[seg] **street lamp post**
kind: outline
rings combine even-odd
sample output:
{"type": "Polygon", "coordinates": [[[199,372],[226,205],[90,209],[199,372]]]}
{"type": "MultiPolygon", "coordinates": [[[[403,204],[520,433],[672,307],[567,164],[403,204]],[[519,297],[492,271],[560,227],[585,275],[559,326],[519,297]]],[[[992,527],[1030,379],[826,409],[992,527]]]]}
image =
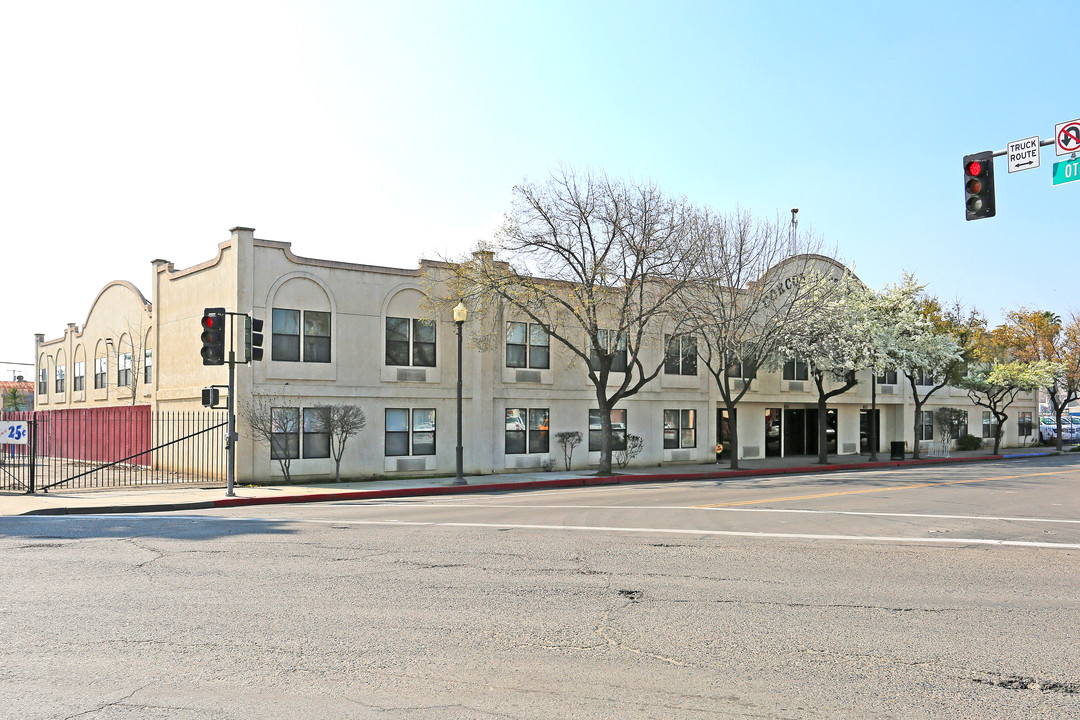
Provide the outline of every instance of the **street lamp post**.
{"type": "Polygon", "coordinates": [[[467,318],[467,309],[462,301],[453,308],[453,315],[457,328],[457,415],[456,476],[452,485],[466,485],[467,483],[463,475],[462,417],[462,361],[463,325],[467,318]]]}

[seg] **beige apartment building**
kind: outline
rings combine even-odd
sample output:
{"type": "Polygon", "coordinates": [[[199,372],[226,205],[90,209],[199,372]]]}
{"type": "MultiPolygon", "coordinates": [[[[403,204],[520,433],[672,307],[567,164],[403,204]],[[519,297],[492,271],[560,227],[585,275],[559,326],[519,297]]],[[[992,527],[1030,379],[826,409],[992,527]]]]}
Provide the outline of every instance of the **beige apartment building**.
{"type": "MultiPolygon", "coordinates": [[[[318,420],[321,407],[340,403],[360,405],[367,418],[366,428],[346,444],[341,477],[414,474],[454,474],[456,458],[457,374],[457,330],[450,313],[431,321],[424,300],[424,273],[445,266],[424,260],[417,269],[386,268],[296,256],[290,243],[258,239],[251,228],[236,227],[208,261],[180,270],[165,260],[154,260],[150,301],[127,281],[109,282],[94,300],[82,328],[70,323],[58,339],[36,338],[36,407],[40,410],[149,403],[153,410],[199,410],[202,388],[227,383],[227,367],[201,364],[200,322],[204,308],[217,306],[265,320],[265,359],[236,367],[236,402],[266,401],[280,418],[293,479],[333,478],[335,464],[318,420]]],[[[464,468],[468,475],[563,466],[563,451],[554,438],[559,431],[581,431],[584,441],[572,455],[575,469],[599,464],[595,393],[584,366],[522,318],[505,317],[506,339],[481,351],[466,341],[462,366],[464,468]]],[[[613,411],[617,443],[630,434],[643,438],[643,449],[631,464],[643,466],[711,462],[724,425],[723,402],[708,371],[691,363],[667,363],[658,377],[613,411]]],[[[739,406],[739,458],[816,454],[817,398],[805,366],[792,361],[775,372],[761,372],[739,406]]],[[[935,450],[931,417],[926,416],[916,441],[914,407],[904,375],[889,371],[877,377],[878,451],[888,454],[892,442],[921,443],[924,451],[935,450]]],[[[867,416],[871,411],[871,376],[866,371],[855,388],[830,400],[826,421],[830,455],[868,452],[867,416]]],[[[279,463],[238,418],[237,482],[263,481],[280,477],[279,463]]],[[[1037,397],[1028,392],[1011,407],[1002,445],[1016,448],[1036,441],[1037,397]]],[[[967,410],[970,433],[990,437],[992,417],[958,389],[946,388],[934,394],[923,412],[946,406],[967,410]]],[[[655,363],[662,362],[663,349],[657,346],[655,363]]]]}

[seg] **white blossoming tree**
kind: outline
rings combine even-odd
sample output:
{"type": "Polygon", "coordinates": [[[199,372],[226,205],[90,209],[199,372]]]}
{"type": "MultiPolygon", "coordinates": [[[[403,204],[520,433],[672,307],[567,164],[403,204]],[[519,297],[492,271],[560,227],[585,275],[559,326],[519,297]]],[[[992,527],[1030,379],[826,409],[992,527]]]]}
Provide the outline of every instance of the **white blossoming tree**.
{"type": "MultiPolygon", "coordinates": [[[[936,325],[927,314],[923,296],[925,286],[919,285],[913,274],[905,274],[900,283],[887,287],[874,297],[873,307],[875,318],[872,327],[876,336],[874,365],[881,370],[895,368],[904,374],[911,388],[914,407],[915,438],[918,438],[918,428],[923,406],[933,394],[955,379],[955,372],[962,360],[961,346],[950,332],[936,325]],[[927,378],[933,379],[929,385],[924,382],[927,378]]],[[[921,452],[917,439],[913,444],[913,458],[918,459],[921,452]]]]}
{"type": "Polygon", "coordinates": [[[879,354],[878,346],[880,334],[876,327],[875,296],[850,272],[833,282],[816,284],[806,301],[818,310],[810,315],[797,331],[789,336],[779,352],[779,359],[805,362],[817,391],[818,439],[818,462],[825,465],[828,461],[826,417],[828,400],[852,389],[857,383],[857,372],[872,367],[879,354]]]}
{"type": "Polygon", "coordinates": [[[993,453],[997,454],[1000,450],[1001,436],[1008,416],[1005,412],[1020,392],[1036,389],[1054,383],[1054,377],[1063,373],[1060,365],[1046,361],[1010,361],[984,363],[970,371],[960,382],[960,386],[966,390],[969,397],[974,404],[987,408],[995,417],[993,453]]]}

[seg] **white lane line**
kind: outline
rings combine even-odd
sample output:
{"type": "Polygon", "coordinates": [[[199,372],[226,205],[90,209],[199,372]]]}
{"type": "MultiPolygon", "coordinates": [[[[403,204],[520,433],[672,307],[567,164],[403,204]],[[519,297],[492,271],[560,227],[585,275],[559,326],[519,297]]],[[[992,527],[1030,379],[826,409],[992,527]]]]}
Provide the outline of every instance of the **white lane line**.
{"type": "MultiPolygon", "coordinates": [[[[452,507],[494,509],[565,509],[588,510],[641,510],[648,511],[657,510],[674,511],[679,510],[717,512],[752,513],[792,513],[882,517],[971,520],[1076,524],[1080,525],[1080,519],[1064,519],[1002,516],[979,516],[932,514],[898,513],[796,509],[746,508],[689,506],[641,506],[563,505],[501,504],[484,504],[456,503],[452,507]]],[[[383,507],[403,507],[396,503],[372,502],[364,505],[383,507]]],[[[424,505],[415,504],[410,506],[420,510],[424,505]]]]}
{"type": "Polygon", "coordinates": [[[879,536],[830,535],[795,533],[778,533],[692,529],[619,527],[601,526],[549,525],[498,523],[423,522],[416,521],[298,520],[295,522],[305,522],[348,525],[363,525],[506,529],[666,534],[792,539],[876,542],[945,544],[970,544],[1080,550],[1080,544],[1055,543],[975,538],[930,538],[879,536]]]}
{"type": "Polygon", "coordinates": [[[69,521],[81,519],[142,520],[180,519],[198,521],[253,523],[286,522],[301,524],[361,525],[372,526],[442,527],[572,531],[662,534],[816,540],[895,543],[949,544],[956,545],[969,544],[1071,550],[1080,550],[1080,544],[1039,542],[977,538],[929,538],[886,536],[870,536],[755,532],[696,529],[654,528],[494,523],[430,522],[390,520],[381,521],[318,519],[307,519],[284,517],[260,518],[245,518],[195,515],[157,516],[122,514],[112,515],[37,516],[37,520],[69,521]]]}

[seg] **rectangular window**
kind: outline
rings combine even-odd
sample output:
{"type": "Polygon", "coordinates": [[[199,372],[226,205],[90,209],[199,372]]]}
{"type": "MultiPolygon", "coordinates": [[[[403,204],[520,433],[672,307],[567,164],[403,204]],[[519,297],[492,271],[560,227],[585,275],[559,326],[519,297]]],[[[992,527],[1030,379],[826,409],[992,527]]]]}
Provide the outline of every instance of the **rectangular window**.
{"type": "Polygon", "coordinates": [[[663,447],[667,449],[692,448],[696,447],[696,410],[663,410],[664,432],[663,447]]]}
{"type": "Polygon", "coordinates": [[[897,384],[898,378],[898,374],[896,370],[886,371],[877,376],[877,384],[893,385],[897,384]]]}
{"type": "Polygon", "coordinates": [[[45,396],[48,392],[48,376],[47,367],[42,367],[39,372],[38,389],[37,391],[39,395],[45,396]]]}
{"type": "Polygon", "coordinates": [[[545,408],[514,408],[505,410],[505,454],[549,453],[549,410],[545,408]]]}
{"type": "Polygon", "coordinates": [[[331,317],[329,312],[321,311],[304,311],[304,347],[303,358],[304,362],[310,362],[327,363],[331,362],[331,317]]]}
{"type": "Polygon", "coordinates": [[[916,372],[916,385],[921,386],[931,386],[936,385],[934,375],[921,370],[916,372]]]}
{"type": "MultiPolygon", "coordinates": [[[[604,354],[611,357],[610,372],[626,372],[627,366],[627,338],[626,333],[613,330],[598,330],[598,340],[604,354]]],[[[600,353],[595,345],[590,348],[590,368],[595,371],[600,370],[600,353]]]]}
{"type": "Polygon", "coordinates": [[[122,353],[118,355],[118,366],[117,383],[118,387],[130,386],[131,382],[131,363],[132,355],[129,351],[128,353],[122,353]]]}
{"type": "Polygon", "coordinates": [[[435,434],[436,430],[434,409],[411,409],[387,408],[385,412],[385,456],[435,455],[435,434]]]}
{"type": "Polygon", "coordinates": [[[329,408],[321,407],[303,409],[303,455],[304,459],[313,458],[330,458],[330,435],[329,408]]]}
{"type": "Polygon", "coordinates": [[[106,357],[97,357],[95,360],[95,366],[94,385],[95,389],[101,389],[106,387],[107,369],[108,362],[106,357]]]}
{"type": "Polygon", "coordinates": [[[967,411],[963,411],[962,415],[953,430],[957,438],[965,436],[969,434],[968,425],[968,416],[967,411]]]}
{"type": "Polygon", "coordinates": [[[84,390],[85,382],[85,361],[74,362],[73,369],[73,391],[78,392],[84,390]]]}
{"type": "Polygon", "coordinates": [[[151,348],[144,351],[144,382],[148,387],[152,381],[153,355],[151,348]]]}
{"type": "Polygon", "coordinates": [[[1033,432],[1033,415],[1031,411],[1020,411],[1018,414],[1018,437],[1030,437],[1033,432]]]}
{"type": "Polygon", "coordinates": [[[730,378],[752,379],[756,379],[756,369],[745,370],[743,362],[736,362],[727,367],[725,371],[726,376],[730,378]]]}
{"type": "Polygon", "coordinates": [[[412,318],[386,317],[386,338],[385,365],[398,366],[436,367],[436,325],[434,321],[412,318]]]}
{"type": "Polygon", "coordinates": [[[991,439],[995,437],[998,425],[996,417],[991,411],[983,411],[982,416],[982,437],[991,439]]]}
{"type": "Polygon", "coordinates": [[[688,334],[678,334],[676,335],[665,335],[665,353],[664,374],[683,375],[693,376],[697,375],[697,359],[696,336],[688,334]]]}
{"type": "Polygon", "coordinates": [[[783,380],[804,381],[808,380],[808,365],[805,361],[798,358],[792,358],[785,362],[782,372],[783,380]]]}
{"type": "Polygon", "coordinates": [[[271,408],[271,459],[295,459],[300,457],[299,447],[300,409],[293,407],[286,407],[282,408],[271,408]]]}
{"type": "Polygon", "coordinates": [[[548,369],[550,361],[549,335],[540,323],[508,322],[506,332],[506,367],[521,368],[548,369]]]}
{"type": "Polygon", "coordinates": [[[917,440],[925,441],[933,440],[933,421],[934,415],[933,411],[920,411],[920,418],[917,427],[917,440]]]}
{"type": "Polygon", "coordinates": [[[275,361],[300,362],[300,310],[273,308],[272,313],[272,326],[271,359],[275,361]]]}
{"type": "MultiPolygon", "coordinates": [[[[625,450],[627,446],[626,438],[627,430],[626,420],[628,412],[624,409],[611,409],[612,437],[612,451],[625,450]]],[[[589,410],[589,451],[601,451],[602,433],[600,414],[598,409],[589,410]]]]}
{"type": "Polygon", "coordinates": [[[65,392],[65,388],[66,370],[65,366],[57,366],[55,369],[55,392],[59,394],[65,392]]]}

